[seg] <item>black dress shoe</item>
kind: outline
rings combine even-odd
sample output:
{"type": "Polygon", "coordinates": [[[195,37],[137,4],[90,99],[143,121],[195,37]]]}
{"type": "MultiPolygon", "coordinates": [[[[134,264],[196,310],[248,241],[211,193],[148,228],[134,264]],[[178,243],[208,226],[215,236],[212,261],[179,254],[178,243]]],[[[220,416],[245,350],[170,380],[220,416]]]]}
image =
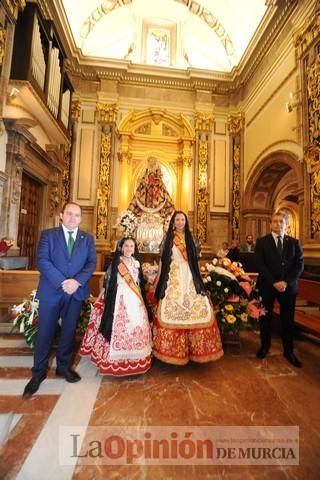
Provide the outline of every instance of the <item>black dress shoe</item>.
{"type": "Polygon", "coordinates": [[[266,357],[269,350],[269,347],[261,346],[263,347],[260,347],[258,351],[256,353],[256,357],[260,359],[262,359],[266,357]]]}
{"type": "Polygon", "coordinates": [[[37,392],[41,383],[46,377],[44,376],[33,376],[26,386],[23,393],[23,398],[30,398],[33,394],[37,392]]]}
{"type": "Polygon", "coordinates": [[[287,352],[289,353],[284,353],[285,358],[287,359],[289,363],[290,363],[297,368],[301,368],[302,366],[302,364],[299,359],[295,356],[293,352],[287,352]]]}
{"type": "Polygon", "coordinates": [[[66,381],[70,383],[75,383],[81,380],[81,378],[79,374],[75,371],[71,369],[70,369],[63,371],[56,369],[56,375],[61,377],[65,378],[66,381]]]}

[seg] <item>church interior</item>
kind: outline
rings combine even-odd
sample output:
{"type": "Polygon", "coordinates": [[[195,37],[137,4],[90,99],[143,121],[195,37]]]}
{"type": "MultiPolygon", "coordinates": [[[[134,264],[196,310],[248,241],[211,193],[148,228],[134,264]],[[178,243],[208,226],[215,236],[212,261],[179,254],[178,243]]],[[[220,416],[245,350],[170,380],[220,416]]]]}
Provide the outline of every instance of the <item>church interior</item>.
{"type": "MultiPolygon", "coordinates": [[[[0,6],[0,407],[0,479],[16,479],[202,479],[319,479],[320,403],[320,51],[320,0],[78,0],[2,0],[0,6]],[[143,261],[155,266],[159,261],[159,246],[174,209],[186,212],[192,232],[201,246],[201,266],[215,257],[223,242],[244,244],[249,234],[254,240],[269,233],[271,213],[280,210],[288,217],[287,233],[299,240],[303,248],[305,267],[299,286],[296,316],[296,347],[304,367],[297,370],[283,360],[275,311],[271,354],[261,361],[255,356],[260,340],[256,330],[240,331],[240,339],[224,344],[224,356],[217,362],[173,366],[154,360],[151,371],[138,377],[116,378],[98,375],[95,367],[77,353],[81,338],[76,338],[75,364],[83,380],[74,386],[55,376],[54,347],[48,376],[37,395],[27,400],[21,396],[32,365],[33,354],[21,331],[13,333],[12,307],[22,302],[36,286],[39,278],[35,258],[41,231],[59,226],[61,208],[68,201],[79,203],[82,210],[81,228],[94,236],[98,262],[90,284],[93,298],[98,295],[103,275],[120,238],[126,233],[135,234],[143,261]],[[63,428],[118,427],[246,427],[278,426],[299,428],[299,458],[294,462],[228,462],[225,457],[218,463],[126,464],[110,465],[97,454],[63,459],[63,428]]],[[[240,258],[246,271],[257,278],[251,251],[240,258]]]]}

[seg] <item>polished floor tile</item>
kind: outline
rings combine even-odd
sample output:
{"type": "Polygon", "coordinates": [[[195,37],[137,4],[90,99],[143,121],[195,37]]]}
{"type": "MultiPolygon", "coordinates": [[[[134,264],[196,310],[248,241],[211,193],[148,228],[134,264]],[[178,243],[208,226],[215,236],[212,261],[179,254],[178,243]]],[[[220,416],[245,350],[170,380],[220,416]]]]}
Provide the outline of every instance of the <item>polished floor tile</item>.
{"type": "Polygon", "coordinates": [[[151,371],[141,376],[123,378],[101,377],[87,358],[76,357],[77,368],[83,379],[77,384],[70,384],[54,376],[54,357],[47,378],[42,384],[37,395],[29,400],[22,399],[21,394],[30,374],[31,354],[21,343],[21,338],[2,335],[0,339],[0,414],[4,415],[4,426],[9,418],[16,418],[0,450],[1,457],[0,478],[28,480],[46,479],[103,479],[172,480],[188,478],[199,479],[291,479],[291,478],[317,480],[320,463],[318,452],[320,441],[320,388],[320,350],[318,344],[302,337],[296,341],[296,353],[303,363],[303,369],[294,369],[283,356],[279,339],[275,339],[267,358],[261,361],[254,356],[258,346],[258,336],[251,332],[242,332],[239,354],[228,349],[224,357],[216,362],[201,365],[190,363],[183,367],[167,365],[155,360],[151,371]],[[83,460],[75,455],[70,465],[63,465],[61,458],[61,428],[82,429],[84,438],[88,435],[87,426],[113,428],[117,426],[131,427],[238,426],[269,426],[299,426],[300,461],[298,466],[228,465],[101,465],[98,458],[89,458],[89,465],[84,465],[83,460]]]}

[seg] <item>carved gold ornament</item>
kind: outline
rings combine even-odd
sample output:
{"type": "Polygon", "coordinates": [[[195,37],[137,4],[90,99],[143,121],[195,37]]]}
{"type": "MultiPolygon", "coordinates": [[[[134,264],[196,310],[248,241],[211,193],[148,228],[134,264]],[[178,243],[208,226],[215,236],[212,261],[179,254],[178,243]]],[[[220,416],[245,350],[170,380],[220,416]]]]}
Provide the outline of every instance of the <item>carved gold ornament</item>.
{"type": "Polygon", "coordinates": [[[308,124],[309,142],[304,151],[304,157],[309,175],[310,189],[310,206],[311,238],[318,238],[320,234],[320,55],[318,54],[313,64],[308,67],[306,72],[307,76],[308,111],[308,124]]]}
{"type": "Polygon", "coordinates": [[[7,31],[3,28],[5,27],[0,26],[0,67],[2,66],[5,50],[6,32],[7,31]]]}
{"type": "Polygon", "coordinates": [[[111,104],[97,103],[96,105],[96,109],[98,116],[98,121],[102,123],[115,123],[118,109],[118,106],[115,104],[111,104]]]}
{"type": "Polygon", "coordinates": [[[111,154],[111,145],[112,133],[102,131],[101,136],[100,158],[99,173],[99,181],[97,191],[97,229],[96,227],[97,238],[107,238],[108,213],[108,209],[111,192],[110,182],[111,154]]]}
{"type": "Polygon", "coordinates": [[[211,131],[212,129],[214,119],[214,115],[212,113],[208,113],[196,112],[195,115],[195,128],[196,130],[207,131],[211,131]]]}
{"type": "Polygon", "coordinates": [[[233,233],[232,237],[235,239],[239,239],[239,234],[240,212],[240,147],[234,143],[233,154],[233,168],[232,191],[232,233],[233,233]]]}
{"type": "Polygon", "coordinates": [[[64,145],[64,167],[62,179],[62,204],[65,204],[68,200],[69,202],[70,192],[70,184],[71,162],[71,144],[70,142],[64,145]]]}
{"type": "Polygon", "coordinates": [[[76,101],[72,101],[71,106],[71,119],[74,123],[74,121],[78,121],[80,116],[81,106],[81,102],[77,100],[76,101]]]}
{"type": "Polygon", "coordinates": [[[243,112],[239,112],[239,113],[229,115],[228,118],[228,129],[231,134],[238,134],[244,127],[245,120],[243,112]]]}
{"type": "Polygon", "coordinates": [[[207,188],[208,182],[208,173],[209,151],[209,136],[205,134],[201,134],[199,137],[198,148],[198,187],[199,189],[197,195],[197,216],[196,220],[197,228],[197,234],[200,242],[204,243],[207,239],[207,216],[208,200],[209,196],[207,188]]]}

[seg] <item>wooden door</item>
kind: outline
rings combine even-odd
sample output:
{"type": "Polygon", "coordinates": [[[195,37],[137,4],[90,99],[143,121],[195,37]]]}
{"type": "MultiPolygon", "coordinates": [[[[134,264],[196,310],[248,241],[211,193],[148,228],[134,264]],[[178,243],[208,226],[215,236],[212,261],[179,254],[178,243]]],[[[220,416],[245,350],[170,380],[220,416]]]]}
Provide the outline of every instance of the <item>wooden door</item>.
{"type": "Polygon", "coordinates": [[[33,269],[35,266],[35,255],[39,236],[42,192],[43,188],[41,184],[23,172],[22,182],[20,208],[17,245],[20,247],[20,256],[29,256],[29,269],[33,269]]]}

